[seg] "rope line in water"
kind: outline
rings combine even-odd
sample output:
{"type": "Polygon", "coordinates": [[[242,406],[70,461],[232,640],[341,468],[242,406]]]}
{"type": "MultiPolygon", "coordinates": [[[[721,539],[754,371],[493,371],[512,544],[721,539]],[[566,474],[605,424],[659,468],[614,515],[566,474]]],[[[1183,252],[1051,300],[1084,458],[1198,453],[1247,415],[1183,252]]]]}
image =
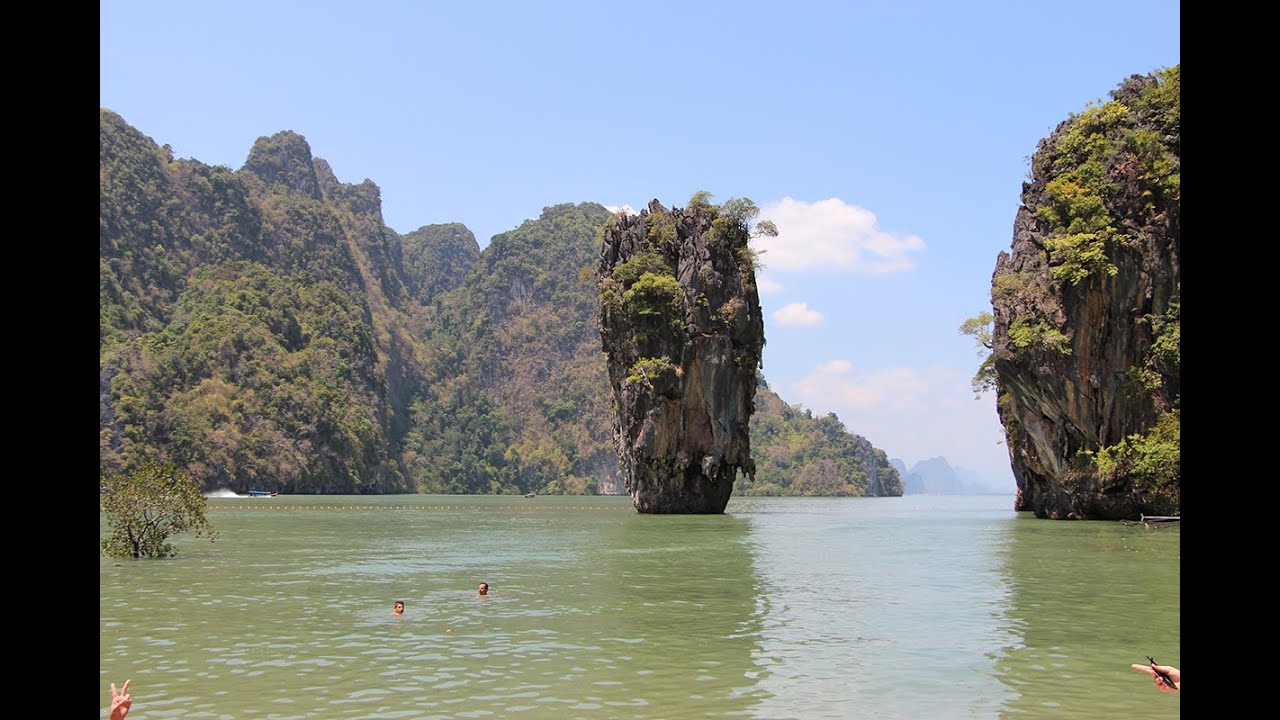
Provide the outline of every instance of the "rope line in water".
{"type": "Polygon", "coordinates": [[[558,512],[571,511],[575,512],[586,511],[614,511],[631,510],[631,505],[617,507],[599,506],[575,507],[551,507],[545,506],[535,507],[519,505],[492,506],[488,507],[462,506],[399,506],[323,505],[287,505],[283,506],[251,505],[242,507],[221,506],[209,508],[214,511],[221,510],[293,511],[319,511],[323,510],[360,511],[435,511],[482,512],[500,510],[504,511],[531,512],[554,511],[558,512]]]}

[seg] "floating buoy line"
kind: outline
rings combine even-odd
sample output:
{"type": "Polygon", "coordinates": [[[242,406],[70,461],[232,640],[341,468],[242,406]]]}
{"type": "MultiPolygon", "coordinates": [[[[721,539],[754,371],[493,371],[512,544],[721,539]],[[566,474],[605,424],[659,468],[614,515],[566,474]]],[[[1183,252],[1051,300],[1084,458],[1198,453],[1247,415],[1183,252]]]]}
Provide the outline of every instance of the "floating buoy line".
{"type": "Polygon", "coordinates": [[[1122,524],[1129,526],[1140,525],[1150,528],[1156,528],[1176,526],[1180,526],[1180,516],[1152,516],[1140,515],[1140,519],[1136,521],[1130,520],[1121,520],[1122,524]]]}
{"type": "Polygon", "coordinates": [[[550,511],[554,512],[607,511],[634,511],[630,504],[616,506],[587,506],[581,507],[537,505],[499,505],[489,506],[455,505],[305,505],[270,503],[232,506],[227,504],[211,505],[209,510],[300,511],[331,511],[335,510],[350,511],[440,511],[467,512],[487,512],[496,511],[535,512],[550,511]]]}

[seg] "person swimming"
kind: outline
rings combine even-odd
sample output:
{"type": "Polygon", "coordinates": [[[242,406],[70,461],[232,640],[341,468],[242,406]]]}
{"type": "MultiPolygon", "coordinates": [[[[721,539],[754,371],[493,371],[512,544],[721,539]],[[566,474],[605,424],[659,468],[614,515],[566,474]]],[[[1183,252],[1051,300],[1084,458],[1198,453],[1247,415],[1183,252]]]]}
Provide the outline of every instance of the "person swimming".
{"type": "Polygon", "coordinates": [[[478,596],[487,596],[489,593],[489,587],[488,583],[481,582],[478,587],[478,596]]]}
{"type": "Polygon", "coordinates": [[[403,616],[405,608],[405,604],[402,600],[398,600],[394,602],[393,609],[391,613],[392,616],[403,616]]]}

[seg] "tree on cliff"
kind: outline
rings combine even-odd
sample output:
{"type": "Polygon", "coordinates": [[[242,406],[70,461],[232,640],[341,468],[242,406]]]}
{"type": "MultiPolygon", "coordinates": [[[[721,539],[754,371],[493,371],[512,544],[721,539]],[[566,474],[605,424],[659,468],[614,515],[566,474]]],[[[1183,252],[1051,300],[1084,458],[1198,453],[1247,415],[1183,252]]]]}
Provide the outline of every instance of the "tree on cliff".
{"type": "Polygon", "coordinates": [[[972,337],[978,347],[978,353],[983,360],[971,381],[971,387],[975,394],[975,399],[980,398],[983,393],[996,389],[996,377],[994,364],[993,343],[993,322],[994,318],[991,312],[985,311],[964,321],[959,328],[959,333],[972,337]]]}
{"type": "Polygon", "coordinates": [[[101,543],[102,552],[112,557],[168,557],[176,554],[178,550],[167,540],[175,534],[187,532],[214,540],[216,534],[206,517],[207,499],[202,495],[199,483],[184,471],[172,465],[152,462],[145,464],[131,474],[117,474],[101,480],[100,506],[113,530],[101,543]]]}
{"type": "MultiPolygon", "coordinates": [[[[718,208],[719,216],[724,219],[725,223],[735,223],[739,226],[748,229],[749,236],[753,238],[763,236],[775,237],[779,234],[776,226],[772,221],[766,220],[760,221],[756,220],[760,212],[758,206],[749,198],[731,198],[718,208]]],[[[695,193],[690,200],[689,206],[713,207],[709,200],[714,196],[707,191],[702,190],[695,193]]]]}

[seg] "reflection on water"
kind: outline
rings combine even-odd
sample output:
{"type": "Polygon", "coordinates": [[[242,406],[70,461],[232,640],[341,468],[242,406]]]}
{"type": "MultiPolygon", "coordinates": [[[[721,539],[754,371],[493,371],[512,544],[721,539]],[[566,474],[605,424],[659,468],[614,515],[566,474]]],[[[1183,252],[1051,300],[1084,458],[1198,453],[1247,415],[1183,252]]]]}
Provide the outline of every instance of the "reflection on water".
{"type": "Polygon", "coordinates": [[[278,496],[211,500],[211,518],[221,535],[216,543],[180,538],[178,560],[100,563],[100,707],[105,718],[109,683],[130,678],[139,718],[856,718],[1104,717],[1167,717],[1177,697],[1159,693],[1127,666],[1147,654],[1178,664],[1177,535],[1111,524],[1025,521],[1012,512],[1012,498],[734,498],[724,516],[640,516],[627,498],[369,497],[278,496]],[[396,599],[407,602],[403,618],[388,615],[396,599]],[[492,585],[489,598],[475,595],[481,580],[492,585]]]}
{"type": "Polygon", "coordinates": [[[758,664],[773,671],[761,684],[772,694],[757,709],[762,717],[850,718],[854,717],[905,718],[993,717],[1008,693],[993,676],[989,655],[1010,642],[1010,634],[1001,628],[1000,617],[1008,597],[996,552],[1013,512],[995,507],[990,499],[909,497],[904,498],[808,499],[782,505],[766,500],[734,507],[749,516],[768,607],[758,664]]]}
{"type": "Polygon", "coordinates": [[[1130,669],[1131,663],[1144,663],[1147,655],[1153,655],[1159,662],[1180,667],[1180,527],[1155,529],[1100,522],[1044,522],[1026,515],[1016,520],[1002,550],[1011,588],[1010,603],[1005,621],[1021,640],[997,657],[997,675],[1017,694],[1004,715],[1020,718],[1166,718],[1178,715],[1180,695],[1156,691],[1149,677],[1130,669]]]}

